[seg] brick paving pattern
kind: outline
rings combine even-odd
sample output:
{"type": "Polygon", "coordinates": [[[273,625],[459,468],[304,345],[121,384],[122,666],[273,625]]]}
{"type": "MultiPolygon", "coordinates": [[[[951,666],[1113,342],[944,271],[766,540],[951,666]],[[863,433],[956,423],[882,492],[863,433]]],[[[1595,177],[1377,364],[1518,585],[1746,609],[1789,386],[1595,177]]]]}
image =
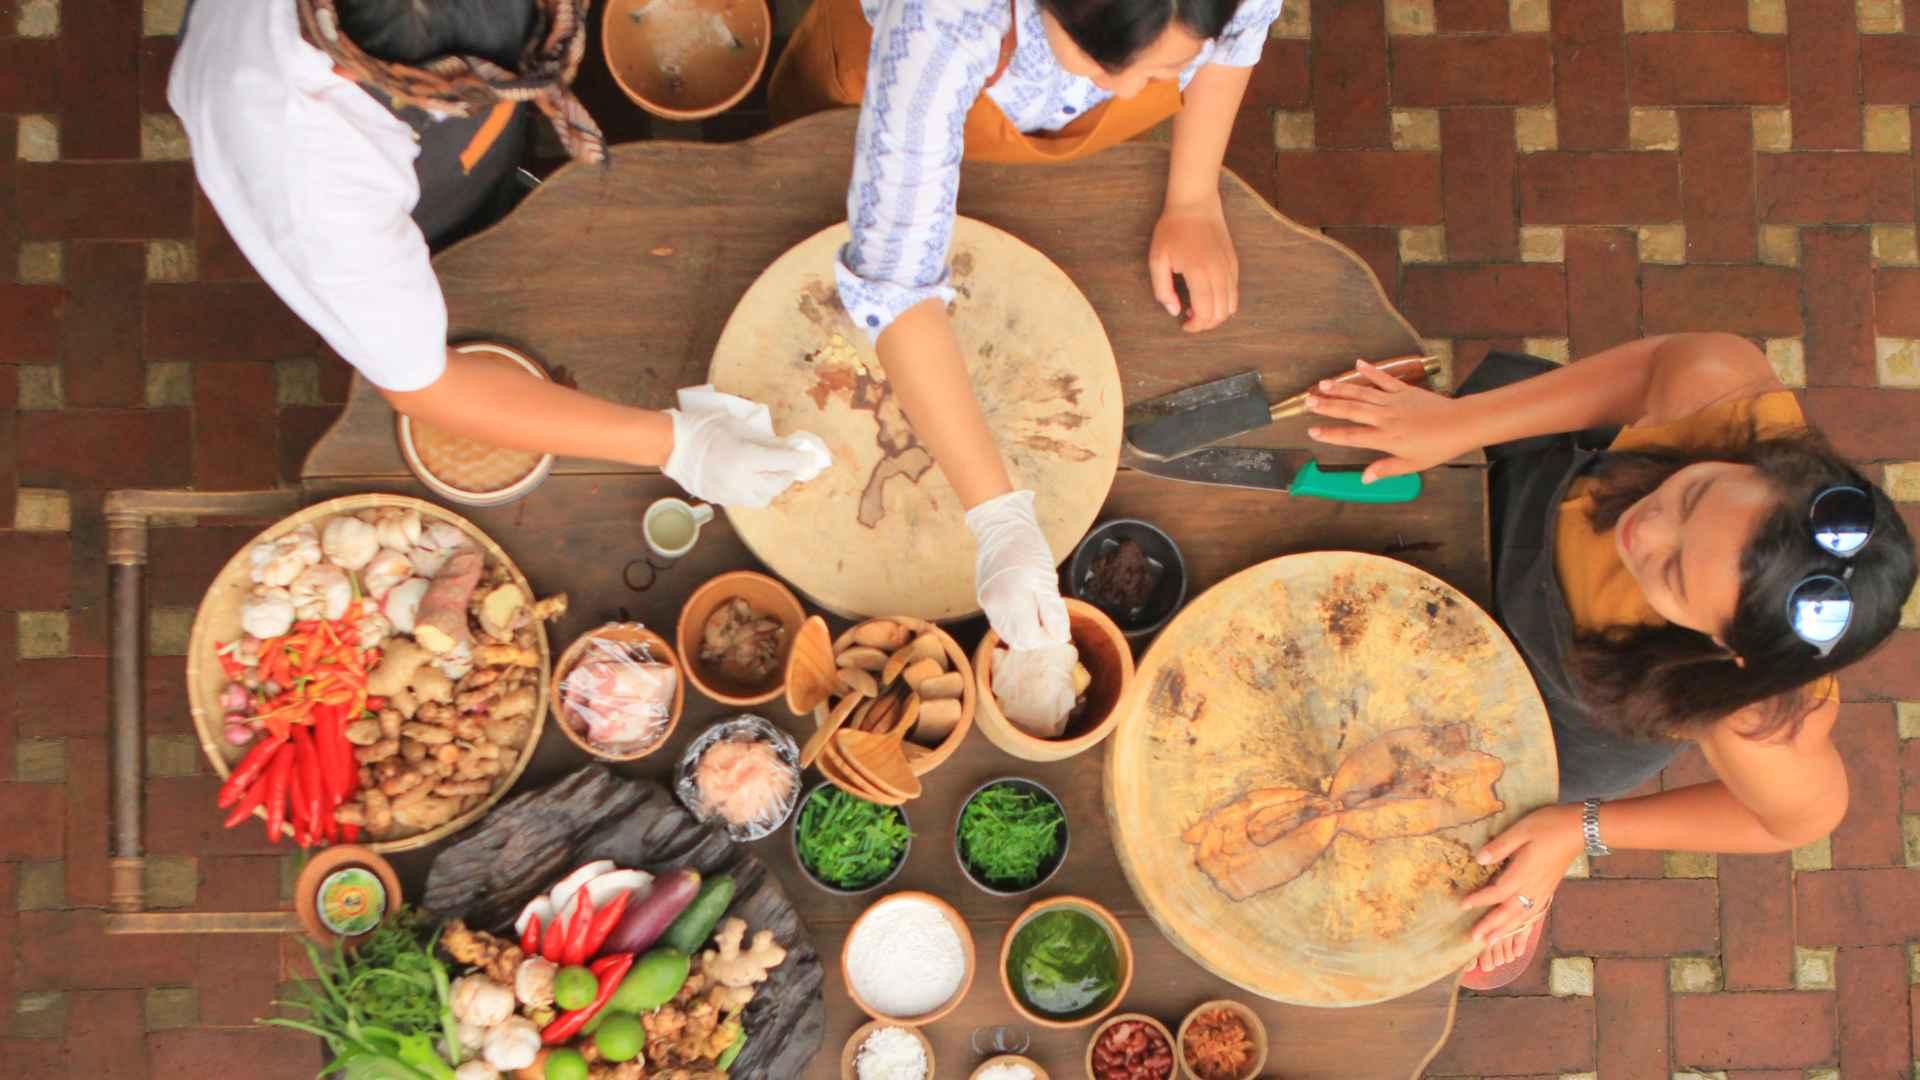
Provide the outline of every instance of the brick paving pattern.
{"type": "MultiPolygon", "coordinates": [[[[1494,346],[1565,360],[1653,331],[1721,329],[1752,337],[1844,451],[1871,463],[1920,532],[1920,272],[1913,143],[1920,110],[1920,0],[1289,0],[1236,130],[1229,164],[1283,211],[1354,248],[1459,376],[1494,346]]],[[[9,1077],[311,1076],[315,1049],[305,1038],[249,1026],[294,967],[270,939],[105,938],[106,756],[103,491],[122,486],[260,487],[289,481],[344,399],[348,372],[254,277],[193,185],[186,142],[163,97],[182,0],[0,0],[0,328],[0,621],[0,1058],[9,1077]]],[[[1540,958],[1511,989],[1461,1000],[1456,1034],[1430,1071],[1441,1077],[1882,1078],[1914,1075],[1920,994],[1920,600],[1889,647],[1842,678],[1848,702],[1838,733],[1853,787],[1852,811],[1831,838],[1787,855],[1706,857],[1637,852],[1599,861],[1563,888],[1540,958]]],[[[178,658],[199,592],[249,529],[162,527],[153,538],[149,684],[149,887],[156,908],[267,909],[285,904],[289,861],[248,832],[224,833],[209,810],[215,785],[191,737],[178,658]]],[[[651,133],[591,60],[582,86],[617,139],[651,133]]],[[[753,101],[734,115],[650,134],[734,139],[765,125],[753,101]]],[[[1662,778],[1675,787],[1709,775],[1696,755],[1662,778]]]]}

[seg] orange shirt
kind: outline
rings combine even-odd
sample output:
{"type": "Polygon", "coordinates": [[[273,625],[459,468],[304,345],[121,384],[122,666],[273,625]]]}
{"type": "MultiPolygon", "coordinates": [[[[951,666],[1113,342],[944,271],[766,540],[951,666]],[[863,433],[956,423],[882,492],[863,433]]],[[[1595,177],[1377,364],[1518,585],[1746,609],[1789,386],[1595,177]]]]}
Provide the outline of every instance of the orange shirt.
{"type": "MultiPolygon", "coordinates": [[[[1591,476],[1574,479],[1559,510],[1554,554],[1557,574],[1576,630],[1591,632],[1614,626],[1660,626],[1666,621],[1650,607],[1644,594],[1618,554],[1612,531],[1597,532],[1588,521],[1596,482],[1591,476]]],[[[1784,390],[1712,406],[1666,425],[1624,427],[1609,449],[1628,450],[1651,447],[1703,451],[1739,445],[1753,434],[1767,436],[1787,433],[1807,426],[1798,401],[1792,393],[1784,390]]],[[[1821,696],[1838,698],[1837,683],[1830,679],[1820,689],[1821,696]]]]}

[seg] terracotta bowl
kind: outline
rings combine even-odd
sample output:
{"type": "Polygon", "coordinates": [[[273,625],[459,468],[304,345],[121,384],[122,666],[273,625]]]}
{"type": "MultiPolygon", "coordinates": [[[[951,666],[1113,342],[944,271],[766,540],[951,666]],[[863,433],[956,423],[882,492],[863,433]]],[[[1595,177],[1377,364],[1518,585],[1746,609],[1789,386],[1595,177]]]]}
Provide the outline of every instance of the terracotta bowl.
{"type": "Polygon", "coordinates": [[[1130,988],[1134,973],[1134,957],[1129,937],[1117,918],[1105,907],[1087,898],[1068,895],[1038,901],[1021,912],[1008,927],[1003,941],[999,963],[1000,979],[1005,996],[1017,1013],[1026,1020],[1039,1026],[1059,1030],[1073,1029],[1095,1023],[1118,1007],[1130,988]],[[1105,927],[1113,943],[1119,964],[1119,983],[1107,1005],[1085,1016],[1067,1020],[1046,1017],[1027,1008],[1015,993],[1009,968],[1012,946],[1019,930],[1034,917],[1061,908],[1074,909],[1091,916],[1105,927]]]}
{"type": "Polygon", "coordinates": [[[675,642],[687,677],[700,692],[719,703],[740,707],[756,706],[778,698],[785,684],[785,671],[793,643],[806,614],[795,595],[776,579],[753,571],[733,571],[716,576],[695,590],[681,609],[675,642]],[[784,640],[773,670],[757,683],[741,683],[699,657],[706,622],[722,604],[736,598],[743,599],[758,612],[778,619],[784,631],[784,640]]]}
{"type": "Polygon", "coordinates": [[[624,93],[644,110],[670,121],[689,121],[710,118],[736,105],[759,81],[769,55],[773,33],[772,16],[765,0],[609,0],[604,10],[601,39],[607,67],[624,93]]]}
{"type": "Polygon", "coordinates": [[[658,750],[670,740],[684,710],[686,670],[665,638],[649,629],[634,623],[609,623],[578,638],[564,651],[554,665],[554,674],[550,684],[551,705],[556,721],[569,740],[588,754],[601,760],[619,762],[639,760],[658,750]],[[631,645],[646,644],[655,660],[669,664],[676,672],[674,695],[667,727],[653,744],[643,749],[625,754],[614,753],[593,744],[574,725],[566,710],[563,689],[566,677],[577,664],[585,659],[588,643],[596,639],[631,645]]]}
{"type": "Polygon", "coordinates": [[[841,1080],[858,1080],[856,1062],[860,1048],[873,1033],[885,1028],[898,1027],[910,1032],[921,1044],[926,1057],[927,1069],[925,1076],[936,1077],[934,1052],[930,1042],[918,1028],[889,1021],[874,1020],[863,1025],[854,1032],[845,1045],[841,1059],[841,1080]]]}
{"type": "Polygon", "coordinates": [[[993,664],[1000,640],[990,628],[974,653],[974,668],[979,700],[977,720],[984,735],[999,748],[1016,757],[1039,762],[1063,760],[1093,748],[1110,735],[1119,721],[1118,704],[1123,700],[1135,672],[1134,658],[1127,638],[1110,616],[1088,602],[1070,598],[1066,599],[1072,639],[1093,681],[1086,692],[1087,704],[1083,715],[1071,722],[1062,738],[1047,739],[1034,736],[1006,719],[991,691],[993,664]]]}
{"type": "Polygon", "coordinates": [[[972,984],[976,972],[975,943],[970,929],[965,921],[949,903],[931,894],[917,891],[903,891],[890,894],[869,906],[849,928],[842,952],[841,963],[843,979],[849,997],[860,1010],[876,1020],[907,1027],[919,1027],[936,1022],[954,1010],[966,996],[972,984]],[[959,987],[948,1001],[931,1012],[912,1017],[895,1017],[884,1014],[864,1000],[856,990],[851,973],[851,947],[862,926],[875,911],[889,903],[904,899],[917,900],[931,904],[939,910],[959,935],[966,962],[965,972],[959,987]]]}
{"type": "Polygon", "coordinates": [[[1159,1033],[1166,1041],[1176,1060],[1176,1064],[1157,1080],[1172,1080],[1179,1073],[1178,1050],[1174,1034],[1167,1029],[1165,1025],[1153,1017],[1138,1013],[1125,1013],[1110,1017],[1095,1028],[1087,1044],[1084,1060],[1088,1080],[1098,1080],[1093,1067],[1093,1051],[1096,1044],[1109,1028],[1124,1022],[1134,1022],[1143,1023],[1159,1033]]]}
{"type": "Polygon", "coordinates": [[[1206,1080],[1188,1066],[1185,1054],[1185,1040],[1190,1026],[1198,1016],[1219,1009],[1224,1009],[1236,1015],[1246,1024],[1254,1045],[1254,1055],[1247,1070],[1231,1080],[1252,1080],[1260,1075],[1265,1065],[1269,1050],[1269,1040],[1264,1021],[1246,1005],[1228,999],[1218,999],[1201,1004],[1189,1012],[1179,1027],[1175,1045],[1178,1067],[1182,1076],[1189,1080],[1206,1080]]]}
{"type": "Polygon", "coordinates": [[[1049,1073],[1031,1058],[1016,1054],[1002,1054],[984,1061],[969,1075],[969,1080],[977,1080],[991,1067],[1005,1065],[1022,1065],[1032,1072],[1035,1080],[1049,1080],[1049,1073]]]}

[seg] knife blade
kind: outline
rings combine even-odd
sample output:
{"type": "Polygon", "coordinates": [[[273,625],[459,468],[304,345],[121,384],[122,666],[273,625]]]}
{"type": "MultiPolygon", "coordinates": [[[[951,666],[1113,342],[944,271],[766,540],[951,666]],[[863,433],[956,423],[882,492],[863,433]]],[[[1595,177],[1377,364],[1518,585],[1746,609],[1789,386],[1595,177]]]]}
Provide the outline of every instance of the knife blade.
{"type": "MultiPolygon", "coordinates": [[[[1277,420],[1304,412],[1306,393],[1297,394],[1276,403],[1268,402],[1259,373],[1250,370],[1190,387],[1130,407],[1125,435],[1128,451],[1143,459],[1174,459],[1206,446],[1267,426],[1277,420]]],[[[1438,371],[1438,361],[1431,357],[1409,356],[1382,361],[1375,365],[1379,370],[1410,384],[1419,384],[1438,371]]],[[[1356,370],[1337,377],[1335,381],[1352,382],[1366,378],[1356,370]]]]}
{"type": "Polygon", "coordinates": [[[1174,459],[1123,457],[1123,463],[1152,475],[1183,482],[1257,490],[1276,491],[1291,495],[1367,504],[1389,504],[1411,501],[1419,495],[1423,486],[1419,474],[1383,478],[1371,484],[1362,483],[1362,470],[1321,469],[1308,451],[1249,447],[1207,447],[1174,459]]]}

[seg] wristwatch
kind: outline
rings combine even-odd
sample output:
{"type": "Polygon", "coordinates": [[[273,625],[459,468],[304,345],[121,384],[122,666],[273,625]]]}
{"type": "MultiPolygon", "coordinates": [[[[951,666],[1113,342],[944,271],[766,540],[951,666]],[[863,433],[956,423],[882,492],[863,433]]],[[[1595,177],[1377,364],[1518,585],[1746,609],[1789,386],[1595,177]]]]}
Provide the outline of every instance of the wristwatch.
{"type": "Polygon", "coordinates": [[[1587,799],[1584,804],[1582,826],[1585,843],[1585,852],[1590,857],[1598,857],[1610,855],[1612,850],[1601,840],[1598,815],[1600,804],[1599,799],[1587,799]]]}

